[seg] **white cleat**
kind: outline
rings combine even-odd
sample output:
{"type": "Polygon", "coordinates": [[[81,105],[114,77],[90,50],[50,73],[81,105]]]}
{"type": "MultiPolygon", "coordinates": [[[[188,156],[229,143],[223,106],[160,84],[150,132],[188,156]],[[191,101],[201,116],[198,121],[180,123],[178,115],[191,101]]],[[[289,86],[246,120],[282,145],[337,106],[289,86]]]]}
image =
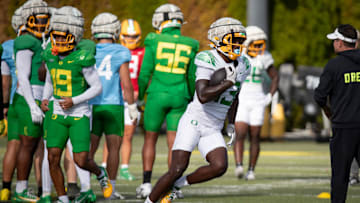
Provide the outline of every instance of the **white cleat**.
{"type": "Polygon", "coordinates": [[[238,166],[236,167],[234,173],[235,171],[235,176],[239,178],[242,178],[244,173],[244,170],[242,166],[238,166]]]}
{"type": "Polygon", "coordinates": [[[247,180],[255,180],[255,175],[254,171],[248,171],[245,178],[247,180]]]}
{"type": "Polygon", "coordinates": [[[138,187],[136,189],[136,198],[140,199],[144,199],[148,197],[146,196],[149,196],[151,192],[152,188],[152,187],[151,183],[144,183],[142,184],[138,187]]]}

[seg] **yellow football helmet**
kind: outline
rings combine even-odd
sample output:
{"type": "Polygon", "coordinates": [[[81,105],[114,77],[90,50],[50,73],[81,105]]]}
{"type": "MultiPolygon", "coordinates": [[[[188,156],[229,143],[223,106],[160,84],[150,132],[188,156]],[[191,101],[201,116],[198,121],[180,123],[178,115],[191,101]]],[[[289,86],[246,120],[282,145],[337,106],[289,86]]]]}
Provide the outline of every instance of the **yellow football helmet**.
{"type": "Polygon", "coordinates": [[[246,42],[245,40],[244,44],[246,47],[246,52],[249,56],[254,57],[255,57],[258,55],[262,55],[264,52],[266,48],[266,44],[267,36],[264,31],[260,28],[256,26],[248,26],[247,28],[246,26],[247,37],[246,42]]]}
{"type": "Polygon", "coordinates": [[[224,17],[219,19],[212,23],[208,32],[208,38],[210,41],[210,47],[214,48],[232,60],[236,60],[241,54],[242,50],[244,46],[243,43],[246,38],[246,32],[245,28],[241,23],[241,22],[233,18],[228,17],[224,17]]]}
{"type": "Polygon", "coordinates": [[[65,6],[56,10],[54,14],[51,18],[50,27],[50,37],[52,48],[54,53],[64,53],[73,50],[78,42],[80,41],[83,35],[84,17],[83,19],[82,14],[77,8],[69,6],[65,6]]]}
{"type": "Polygon", "coordinates": [[[123,21],[122,20],[121,27],[120,36],[120,40],[121,44],[131,50],[135,49],[140,46],[141,41],[141,29],[139,23],[135,20],[131,19],[127,19],[123,21]]]}
{"type": "Polygon", "coordinates": [[[31,33],[36,37],[38,38],[42,38],[43,34],[47,34],[49,25],[50,16],[48,8],[47,3],[41,0],[35,0],[37,1],[31,0],[32,1],[28,0],[22,7],[22,11],[21,15],[24,23],[26,31],[30,32],[31,33]]]}

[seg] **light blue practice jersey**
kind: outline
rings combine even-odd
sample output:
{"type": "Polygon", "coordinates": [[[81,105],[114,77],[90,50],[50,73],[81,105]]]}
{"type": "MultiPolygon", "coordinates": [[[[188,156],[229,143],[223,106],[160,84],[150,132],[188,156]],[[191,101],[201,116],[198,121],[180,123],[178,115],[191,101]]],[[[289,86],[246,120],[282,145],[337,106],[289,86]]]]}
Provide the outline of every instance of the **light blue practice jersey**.
{"type": "Polygon", "coordinates": [[[5,41],[2,45],[3,49],[2,57],[1,55],[1,60],[5,61],[7,64],[10,70],[11,78],[12,82],[11,87],[10,100],[10,104],[12,103],[13,97],[16,91],[17,86],[17,82],[16,69],[15,63],[13,55],[14,40],[7,40],[9,41],[5,41]]]}
{"type": "Polygon", "coordinates": [[[124,105],[121,85],[120,81],[119,72],[120,66],[124,63],[131,61],[131,54],[129,50],[125,47],[119,44],[111,43],[100,43],[96,45],[96,53],[95,57],[96,61],[96,68],[99,76],[102,83],[102,93],[93,99],[88,103],[98,105],[108,104],[124,105]]]}

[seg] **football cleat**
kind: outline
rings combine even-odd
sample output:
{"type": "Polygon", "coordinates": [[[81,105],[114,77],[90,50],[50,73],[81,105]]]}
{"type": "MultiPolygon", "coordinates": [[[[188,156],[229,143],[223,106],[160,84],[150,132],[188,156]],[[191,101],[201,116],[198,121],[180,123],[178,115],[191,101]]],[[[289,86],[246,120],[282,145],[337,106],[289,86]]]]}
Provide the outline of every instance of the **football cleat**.
{"type": "Polygon", "coordinates": [[[235,171],[235,176],[239,178],[239,179],[243,177],[244,173],[244,171],[243,166],[238,166],[236,167],[234,173],[235,171]]]}
{"type": "Polygon", "coordinates": [[[107,200],[123,200],[126,198],[124,196],[119,193],[115,191],[116,192],[113,192],[111,196],[108,198],[105,199],[107,200]]]}
{"type": "Polygon", "coordinates": [[[124,168],[120,169],[120,179],[131,181],[135,179],[135,177],[129,172],[128,168],[124,168]]]}
{"type": "Polygon", "coordinates": [[[67,191],[67,195],[71,201],[72,200],[76,198],[75,197],[79,195],[80,193],[80,189],[76,184],[76,183],[74,184],[68,184],[67,191]]]}
{"type": "Polygon", "coordinates": [[[250,171],[252,170],[248,171],[245,177],[246,180],[255,180],[255,175],[254,171],[250,171]]]}
{"type": "Polygon", "coordinates": [[[23,192],[19,193],[15,192],[14,197],[12,199],[13,202],[30,202],[35,203],[40,199],[37,196],[31,193],[26,189],[23,192]]]}
{"type": "Polygon", "coordinates": [[[91,203],[96,202],[96,196],[92,190],[90,188],[89,190],[85,192],[81,192],[79,196],[74,200],[74,203],[91,203]]]}
{"type": "Polygon", "coordinates": [[[356,177],[350,177],[349,184],[351,185],[355,185],[359,183],[360,183],[359,179],[356,177]]]}
{"type": "Polygon", "coordinates": [[[49,195],[45,195],[47,196],[41,196],[39,200],[38,199],[37,203],[51,203],[52,201],[51,200],[51,196],[49,195]]]}
{"type": "Polygon", "coordinates": [[[113,189],[109,179],[105,168],[101,167],[99,167],[101,171],[102,170],[104,174],[102,177],[97,177],[98,180],[102,189],[103,193],[103,195],[105,198],[109,198],[111,195],[113,191],[113,189]]]}
{"type": "Polygon", "coordinates": [[[6,201],[10,200],[10,197],[11,193],[9,189],[5,188],[3,188],[0,193],[0,200],[2,201],[6,201]]]}
{"type": "Polygon", "coordinates": [[[176,191],[177,191],[174,187],[170,190],[161,198],[160,203],[171,203],[172,201],[173,200],[177,198],[176,191]]]}
{"type": "Polygon", "coordinates": [[[210,41],[210,47],[214,48],[223,54],[227,57],[232,60],[236,60],[241,54],[242,50],[244,46],[243,43],[246,38],[246,30],[240,21],[233,18],[228,17],[224,17],[219,19],[212,23],[208,31],[208,38],[210,41]]]}
{"type": "Polygon", "coordinates": [[[144,183],[142,184],[138,187],[136,189],[136,198],[143,199],[144,199],[148,196],[150,195],[152,188],[152,187],[151,183],[144,183]]]}

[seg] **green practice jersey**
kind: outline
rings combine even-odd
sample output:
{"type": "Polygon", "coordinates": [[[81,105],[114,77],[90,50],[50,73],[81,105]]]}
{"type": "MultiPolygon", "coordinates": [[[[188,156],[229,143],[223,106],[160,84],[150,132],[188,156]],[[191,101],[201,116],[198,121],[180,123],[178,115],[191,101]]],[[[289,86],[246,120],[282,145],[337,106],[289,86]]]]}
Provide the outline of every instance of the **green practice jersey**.
{"type": "MultiPolygon", "coordinates": [[[[29,50],[33,52],[33,54],[31,64],[31,72],[29,80],[31,85],[44,85],[44,82],[40,81],[38,75],[38,69],[41,67],[42,63],[42,57],[41,57],[43,50],[41,46],[41,41],[35,37],[29,34],[25,34],[16,38],[14,42],[14,56],[16,56],[17,52],[23,50],[29,50]]],[[[16,57],[15,60],[17,60],[16,57]]]]}
{"type": "Polygon", "coordinates": [[[174,95],[182,95],[185,97],[190,99],[193,95],[195,84],[195,75],[196,67],[194,64],[194,59],[199,47],[199,42],[189,37],[181,36],[179,28],[165,28],[161,34],[149,33],[145,40],[145,53],[139,77],[139,100],[143,99],[146,90],[147,93],[156,92],[167,92],[174,95]],[[151,77],[151,82],[148,88],[148,84],[151,77]]]}
{"type": "Polygon", "coordinates": [[[95,56],[96,54],[96,43],[94,41],[86,39],[81,39],[79,43],[78,43],[76,47],[77,49],[86,50],[88,51],[95,56]]]}
{"type": "Polygon", "coordinates": [[[57,56],[52,55],[50,47],[45,50],[45,51],[43,56],[51,76],[53,87],[53,95],[56,99],[60,99],[62,97],[74,97],[79,95],[83,93],[87,88],[87,83],[84,77],[82,72],[82,68],[87,67],[93,66],[95,64],[95,60],[94,55],[86,50],[81,50],[81,49],[74,51],[64,58],[62,60],[57,56]]]}

